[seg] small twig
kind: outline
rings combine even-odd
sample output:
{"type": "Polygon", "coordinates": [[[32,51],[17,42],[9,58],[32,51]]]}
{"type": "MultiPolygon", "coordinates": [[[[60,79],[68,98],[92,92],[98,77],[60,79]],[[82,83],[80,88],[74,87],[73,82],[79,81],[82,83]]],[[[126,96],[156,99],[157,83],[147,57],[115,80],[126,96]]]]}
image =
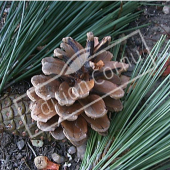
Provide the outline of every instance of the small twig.
{"type": "Polygon", "coordinates": [[[29,143],[28,141],[27,144],[33,153],[36,158],[37,156],[34,150],[29,143]]]}

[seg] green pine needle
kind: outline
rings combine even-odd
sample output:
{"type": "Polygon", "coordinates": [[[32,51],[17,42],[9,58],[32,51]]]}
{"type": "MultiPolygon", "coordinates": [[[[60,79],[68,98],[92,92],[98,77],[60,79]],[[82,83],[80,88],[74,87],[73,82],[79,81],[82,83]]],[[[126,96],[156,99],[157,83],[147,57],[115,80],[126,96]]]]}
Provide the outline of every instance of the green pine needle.
{"type": "Polygon", "coordinates": [[[159,53],[161,47],[166,37],[162,37],[157,43],[154,47],[149,55],[145,61],[141,60],[141,62],[137,64],[132,76],[134,78],[143,73],[133,84],[137,83],[136,84],[133,90],[132,90],[125,96],[124,101],[124,109],[119,113],[113,113],[113,117],[111,121],[111,126],[109,131],[109,135],[99,138],[96,132],[92,132],[92,134],[87,144],[87,148],[86,153],[80,168],[82,170],[86,169],[87,170],[93,169],[94,170],[112,170],[116,169],[120,170],[141,169],[147,169],[165,160],[170,157],[170,87],[170,75],[166,77],[163,81],[147,100],[143,104],[139,109],[139,105],[143,100],[146,95],[153,87],[153,86],[160,76],[160,74],[162,71],[163,67],[169,56],[167,53],[170,49],[170,40],[160,54],[159,53]],[[155,61],[155,64],[152,62],[155,61]],[[135,70],[139,69],[139,71],[135,70]]]}
{"type": "MultiPolygon", "coordinates": [[[[9,13],[6,18],[4,25],[0,32],[0,82],[1,80],[0,88],[0,92],[14,83],[21,80],[41,72],[41,60],[45,57],[52,56],[54,48],[58,47],[63,37],[71,36],[81,43],[85,43],[86,37],[86,32],[93,31],[96,36],[102,37],[106,35],[111,35],[113,39],[122,29],[139,16],[139,12],[133,13],[139,5],[139,2],[122,2],[123,3],[121,15],[119,16],[121,2],[79,2],[68,1],[64,2],[58,1],[38,1],[22,2],[13,1],[11,5],[9,13]],[[37,46],[45,46],[41,51],[37,50],[37,46]]],[[[2,19],[4,10],[7,4],[6,2],[1,2],[0,5],[2,11],[0,17],[2,19]]]]}

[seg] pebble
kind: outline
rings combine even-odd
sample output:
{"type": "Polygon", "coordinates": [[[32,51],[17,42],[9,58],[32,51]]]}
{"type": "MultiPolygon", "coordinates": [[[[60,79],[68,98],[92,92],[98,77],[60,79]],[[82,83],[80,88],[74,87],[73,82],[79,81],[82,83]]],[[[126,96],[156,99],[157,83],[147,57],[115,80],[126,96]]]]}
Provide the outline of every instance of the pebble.
{"type": "Polygon", "coordinates": [[[31,140],[33,146],[38,147],[42,147],[44,143],[42,140],[31,140]]]}
{"type": "Polygon", "coordinates": [[[166,31],[167,33],[170,33],[170,27],[163,24],[161,24],[161,26],[164,30],[162,30],[164,32],[166,31]],[[166,30],[164,31],[164,30],[166,30]]]}
{"type": "Polygon", "coordinates": [[[86,149],[86,145],[84,145],[86,144],[82,145],[78,147],[77,148],[77,157],[81,159],[82,160],[83,160],[85,153],[86,149]]]}
{"type": "Polygon", "coordinates": [[[17,154],[19,155],[16,155],[17,160],[21,159],[22,157],[21,153],[17,154]]]}
{"type": "Polygon", "coordinates": [[[17,142],[17,146],[19,150],[22,150],[24,148],[25,144],[24,140],[21,140],[17,142]]]}
{"type": "Polygon", "coordinates": [[[58,153],[54,153],[50,156],[52,156],[53,161],[55,161],[55,162],[60,164],[61,163],[65,162],[65,158],[64,157],[57,154],[58,153]]]}
{"type": "Polygon", "coordinates": [[[78,164],[75,169],[75,170],[79,170],[80,168],[80,166],[78,164]]]}
{"type": "Polygon", "coordinates": [[[163,11],[164,14],[169,14],[170,12],[170,7],[168,6],[164,6],[162,11],[163,11]]]}
{"type": "Polygon", "coordinates": [[[71,146],[70,148],[69,146],[68,153],[72,155],[72,154],[76,153],[76,148],[73,146],[71,146]]]}

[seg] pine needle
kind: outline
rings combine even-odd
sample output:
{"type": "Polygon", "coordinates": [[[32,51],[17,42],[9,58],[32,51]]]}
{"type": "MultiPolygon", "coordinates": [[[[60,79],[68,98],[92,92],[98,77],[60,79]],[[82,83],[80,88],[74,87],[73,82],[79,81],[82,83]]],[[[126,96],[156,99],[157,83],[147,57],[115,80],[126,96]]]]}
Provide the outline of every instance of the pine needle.
{"type": "Polygon", "coordinates": [[[111,121],[111,125],[109,135],[105,137],[99,138],[95,137],[96,141],[92,143],[93,136],[97,134],[93,132],[88,142],[85,157],[83,161],[80,169],[82,170],[86,169],[101,170],[109,170],[118,169],[122,170],[131,169],[147,169],[165,160],[170,157],[170,113],[170,75],[165,78],[159,86],[144,103],[143,99],[146,95],[153,87],[153,86],[160,76],[160,74],[162,71],[163,67],[169,56],[167,53],[170,49],[170,40],[160,54],[159,52],[161,47],[166,37],[161,37],[161,38],[154,47],[149,55],[145,61],[141,60],[136,67],[132,75],[132,79],[142,74],[144,74],[133,83],[137,85],[127,94],[124,99],[124,109],[120,113],[114,114],[113,112],[113,117],[111,121]],[[96,148],[96,143],[99,143],[99,147],[96,148]],[[140,108],[139,105],[142,101],[143,103],[140,108]],[[88,150],[89,146],[92,152],[88,150]],[[152,62],[155,61],[155,64],[152,62]],[[100,157],[97,156],[100,154],[100,157]],[[98,161],[95,159],[98,158],[98,161]],[[139,71],[135,70],[139,69],[139,71]]]}
{"type": "MultiPolygon", "coordinates": [[[[14,83],[21,80],[41,72],[41,62],[42,58],[53,55],[53,50],[58,47],[63,37],[70,36],[75,38],[81,43],[85,43],[86,37],[86,33],[90,31],[94,32],[95,36],[111,35],[114,40],[114,31],[118,35],[120,31],[132,21],[136,19],[139,15],[139,12],[133,13],[139,5],[139,2],[123,2],[122,9],[120,16],[118,18],[121,2],[80,2],[68,1],[64,2],[58,1],[40,1],[20,2],[15,1],[11,3],[10,11],[5,19],[5,23],[0,32],[0,79],[1,83],[0,88],[0,92],[14,83]],[[36,48],[41,46],[44,47],[41,51],[36,48]],[[112,29],[116,26],[116,30],[112,29]]],[[[1,19],[3,19],[3,12],[8,4],[5,2],[0,3],[1,10],[1,19]]]]}

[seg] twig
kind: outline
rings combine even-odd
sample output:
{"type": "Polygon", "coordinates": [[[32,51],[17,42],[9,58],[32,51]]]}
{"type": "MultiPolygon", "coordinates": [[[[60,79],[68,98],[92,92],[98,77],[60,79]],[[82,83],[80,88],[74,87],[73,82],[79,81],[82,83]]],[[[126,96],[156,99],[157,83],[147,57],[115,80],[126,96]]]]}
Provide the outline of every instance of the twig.
{"type": "Polygon", "coordinates": [[[36,158],[37,156],[35,152],[29,143],[28,141],[27,144],[33,153],[36,158]]]}

